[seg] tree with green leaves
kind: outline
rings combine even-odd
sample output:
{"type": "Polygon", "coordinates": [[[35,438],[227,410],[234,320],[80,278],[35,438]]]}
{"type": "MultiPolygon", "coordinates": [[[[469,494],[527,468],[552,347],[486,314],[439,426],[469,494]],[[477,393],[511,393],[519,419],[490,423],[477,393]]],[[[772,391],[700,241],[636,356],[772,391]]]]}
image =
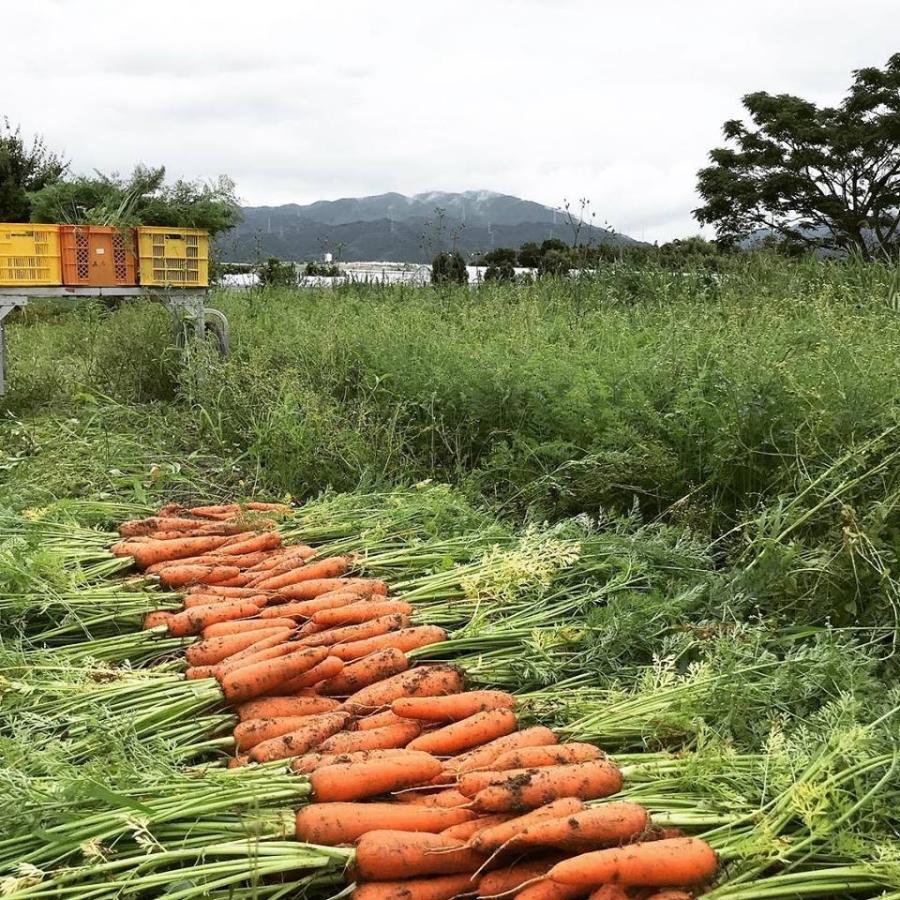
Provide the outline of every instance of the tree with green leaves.
{"type": "Polygon", "coordinates": [[[444,251],[438,254],[432,262],[431,281],[433,285],[465,284],[469,281],[465,261],[460,253],[455,251],[444,251]]]}
{"type": "Polygon", "coordinates": [[[787,243],[871,256],[896,249],[900,241],[900,54],[894,54],[884,66],[855,70],[849,92],[838,106],[821,106],[789,94],[750,93],[742,99],[751,121],[726,121],[723,131],[729,145],[710,152],[711,165],[700,171],[698,189],[705,203],[693,213],[701,223],[714,225],[721,243],[734,243],[757,230],[766,229],[787,243]]]}
{"type": "Polygon", "coordinates": [[[5,116],[0,122],[0,222],[28,222],[31,214],[31,203],[29,195],[59,181],[69,165],[64,159],[49,149],[41,136],[35,136],[29,144],[23,137],[20,126],[13,128],[5,116]]]}

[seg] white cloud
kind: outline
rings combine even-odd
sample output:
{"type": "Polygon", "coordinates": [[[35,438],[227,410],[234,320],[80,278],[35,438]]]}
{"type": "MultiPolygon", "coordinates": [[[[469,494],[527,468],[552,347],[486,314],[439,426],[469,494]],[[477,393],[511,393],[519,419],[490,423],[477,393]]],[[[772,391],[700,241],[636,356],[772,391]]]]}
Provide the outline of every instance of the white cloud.
{"type": "Polygon", "coordinates": [[[129,170],[135,162],[166,163],[172,175],[203,176],[229,172],[250,204],[295,202],[389,191],[493,189],[556,205],[565,197],[589,196],[598,219],[648,241],[694,233],[695,173],[719,138],[721,122],[740,113],[740,95],[756,89],[797,93],[822,102],[839,99],[854,67],[882,64],[896,48],[900,11],[896,0],[868,0],[864,15],[851,15],[839,0],[784,0],[609,3],[589,0],[459,0],[455,4],[354,0],[341,3],[213,0],[130,4],[117,0],[33,0],[3,9],[4,32],[28,38],[5,43],[0,111],[68,153],[76,169],[129,170]]]}

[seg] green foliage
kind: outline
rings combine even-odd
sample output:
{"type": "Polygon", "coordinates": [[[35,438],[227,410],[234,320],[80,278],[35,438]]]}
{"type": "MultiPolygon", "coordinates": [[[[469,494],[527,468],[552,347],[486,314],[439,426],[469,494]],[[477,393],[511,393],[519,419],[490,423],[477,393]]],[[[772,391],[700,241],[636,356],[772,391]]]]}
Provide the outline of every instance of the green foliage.
{"type": "Polygon", "coordinates": [[[309,261],[305,264],[304,271],[304,275],[312,277],[336,277],[342,275],[342,271],[339,264],[314,261],[309,261]]]}
{"type": "Polygon", "coordinates": [[[294,265],[290,262],[283,262],[275,257],[270,257],[258,267],[256,271],[261,285],[268,287],[287,287],[296,285],[297,277],[294,265]]]}
{"type": "Polygon", "coordinates": [[[518,265],[522,267],[531,268],[537,268],[540,263],[540,255],[541,251],[539,245],[533,242],[525,242],[519,249],[517,256],[518,265]]]}
{"type": "Polygon", "coordinates": [[[465,261],[459,251],[442,251],[432,260],[431,280],[432,284],[440,285],[467,284],[468,276],[465,261]]]}
{"type": "Polygon", "coordinates": [[[771,229],[782,241],[870,256],[874,251],[893,252],[900,240],[900,54],[893,55],[883,69],[867,68],[857,70],[845,99],[837,107],[821,107],[793,95],[753,92],[742,99],[753,125],[735,119],[724,124],[724,134],[730,145],[710,152],[711,166],[700,170],[698,190],[706,203],[694,212],[700,223],[715,224],[720,241],[735,242],[757,229],[771,229]]]}
{"type": "Polygon", "coordinates": [[[4,117],[0,123],[0,222],[28,222],[31,214],[31,205],[29,194],[56,183],[65,173],[69,163],[48,149],[41,136],[35,136],[29,146],[23,137],[19,126],[13,129],[8,119],[4,117]]]}

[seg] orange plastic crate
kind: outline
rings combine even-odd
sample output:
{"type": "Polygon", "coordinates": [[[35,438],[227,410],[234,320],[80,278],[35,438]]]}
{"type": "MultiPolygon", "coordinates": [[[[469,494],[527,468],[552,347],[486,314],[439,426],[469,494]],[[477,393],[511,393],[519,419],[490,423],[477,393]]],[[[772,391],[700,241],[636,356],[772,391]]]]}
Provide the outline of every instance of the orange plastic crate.
{"type": "Polygon", "coordinates": [[[75,286],[133,286],[137,284],[136,271],[137,253],[133,229],[87,225],[62,225],[60,229],[60,242],[63,284],[75,286]]]}

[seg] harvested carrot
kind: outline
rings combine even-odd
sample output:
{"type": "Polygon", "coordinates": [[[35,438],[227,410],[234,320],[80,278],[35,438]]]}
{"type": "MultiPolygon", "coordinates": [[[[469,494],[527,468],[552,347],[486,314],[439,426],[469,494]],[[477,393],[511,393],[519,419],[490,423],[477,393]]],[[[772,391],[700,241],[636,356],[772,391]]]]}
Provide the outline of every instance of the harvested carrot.
{"type": "Polygon", "coordinates": [[[168,560],[175,560],[207,553],[229,543],[234,543],[240,535],[234,536],[217,536],[189,537],[178,540],[156,541],[130,545],[126,553],[117,555],[131,555],[134,559],[137,566],[143,569],[153,564],[168,560]]]}
{"type": "Polygon", "coordinates": [[[283,571],[287,571],[296,566],[299,560],[308,560],[316,555],[316,549],[304,544],[297,544],[285,546],[268,555],[268,560],[254,567],[254,571],[260,574],[260,579],[279,574],[283,571]]]}
{"type": "Polygon", "coordinates": [[[356,624],[322,631],[316,634],[309,635],[301,639],[301,643],[306,646],[344,645],[376,637],[403,628],[409,624],[409,617],[401,614],[394,614],[376,618],[356,624]]]}
{"type": "Polygon", "coordinates": [[[414,610],[412,604],[397,600],[385,600],[381,601],[367,600],[328,610],[319,611],[312,616],[312,621],[316,624],[330,628],[361,623],[381,616],[394,614],[411,615],[414,610]]]}
{"type": "Polygon", "coordinates": [[[233,734],[236,748],[241,751],[249,751],[258,744],[284,735],[302,728],[309,723],[310,717],[318,714],[272,718],[253,719],[240,722],[234,729],[233,734]]]}
{"type": "Polygon", "coordinates": [[[175,588],[197,583],[212,584],[235,578],[240,574],[240,570],[237,566],[219,565],[171,565],[159,570],[158,575],[161,583],[167,587],[175,588]]]}
{"type": "Polygon", "coordinates": [[[252,511],[273,512],[285,515],[293,513],[292,507],[288,504],[277,502],[250,501],[245,504],[247,509],[252,511]]]}
{"type": "Polygon", "coordinates": [[[325,695],[351,695],[377,682],[384,680],[407,670],[408,662],[406,655],[398,650],[390,648],[372,654],[354,662],[346,664],[341,672],[321,684],[318,691],[325,695]]]}
{"type": "MultiPolygon", "coordinates": [[[[463,689],[464,683],[462,670],[455,666],[446,664],[436,664],[417,667],[372,684],[353,694],[345,702],[344,707],[358,715],[366,714],[383,709],[402,696],[438,696],[457,692],[463,689]]],[[[337,648],[331,648],[332,652],[337,648]]]]}
{"type": "MultiPolygon", "coordinates": [[[[671,888],[673,889],[665,889],[653,893],[645,898],[645,900],[693,900],[694,896],[692,892],[671,888]]],[[[597,900],[599,893],[604,888],[600,888],[589,896],[594,900],[597,900]]],[[[601,897],[600,900],[606,900],[601,897]]]]}
{"type": "MultiPolygon", "coordinates": [[[[589,887],[577,885],[564,885],[547,878],[543,878],[525,887],[515,895],[517,899],[522,898],[526,900],[576,900],[587,897],[590,891],[589,887]]],[[[607,900],[629,900],[628,895],[616,886],[605,886],[612,888],[616,893],[604,895],[607,900]]]]}
{"type": "Polygon", "coordinates": [[[272,605],[267,614],[271,615],[284,615],[308,618],[321,609],[331,608],[349,604],[359,599],[358,595],[353,592],[345,591],[329,592],[311,600],[294,602],[282,603],[282,596],[276,593],[272,598],[272,605]]]}
{"type": "Polygon", "coordinates": [[[124,537],[130,537],[148,534],[152,531],[189,531],[199,526],[197,520],[188,518],[151,516],[143,519],[126,521],[121,524],[118,529],[119,534],[124,537]]]}
{"type": "Polygon", "coordinates": [[[216,595],[221,597],[237,599],[258,596],[265,593],[257,590],[245,587],[231,587],[218,584],[216,585],[198,585],[189,589],[188,594],[190,595],[199,593],[216,595]]]}
{"type": "Polygon", "coordinates": [[[409,749],[420,750],[442,756],[454,755],[507,735],[516,730],[518,723],[516,715],[509,709],[503,708],[481,712],[432,732],[422,735],[411,742],[409,749]]]}
{"type": "Polygon", "coordinates": [[[511,750],[532,746],[549,746],[557,743],[557,737],[550,729],[543,726],[534,726],[503,737],[499,738],[485,745],[446,761],[446,767],[451,771],[461,773],[487,767],[501,754],[511,750]]]}
{"type": "Polygon", "coordinates": [[[217,670],[216,666],[207,666],[203,666],[189,667],[185,670],[184,675],[187,680],[194,680],[212,678],[217,674],[217,670]]]}
{"type": "Polygon", "coordinates": [[[307,688],[312,688],[322,682],[338,675],[343,669],[343,661],[336,657],[326,656],[323,660],[307,672],[281,685],[278,690],[278,694],[288,696],[307,688]]]}
{"type": "Polygon", "coordinates": [[[406,652],[422,647],[442,642],[448,638],[445,630],[436,626],[417,626],[403,629],[379,636],[344,644],[336,652],[346,661],[354,660],[383,649],[393,648],[406,652]]]}
{"type": "Polygon", "coordinates": [[[220,557],[216,557],[209,554],[205,554],[176,560],[166,560],[149,566],[144,570],[147,575],[157,575],[163,570],[172,568],[193,567],[209,567],[226,565],[230,567],[237,567],[236,563],[230,560],[224,560],[220,557]]]}
{"type": "Polygon", "coordinates": [[[302,755],[345,727],[351,717],[341,710],[308,717],[308,721],[292,731],[256,744],[249,754],[252,761],[264,762],[302,755]]]}
{"type": "Polygon", "coordinates": [[[474,800],[476,808],[486,812],[499,812],[537,808],[561,797],[576,797],[586,800],[608,796],[619,791],[622,786],[622,776],[619,768],[607,759],[571,765],[553,766],[531,769],[507,770],[504,777],[476,794],[474,800]]]}
{"type": "Polygon", "coordinates": [[[508,821],[513,816],[510,814],[496,814],[488,816],[480,816],[442,830],[441,834],[458,840],[469,841],[482,831],[508,821]]]}
{"type": "Polygon", "coordinates": [[[273,628],[252,630],[247,632],[208,638],[201,641],[187,648],[185,652],[185,657],[188,663],[193,666],[205,665],[212,666],[237,653],[274,634],[290,634],[288,629],[273,628]]]}
{"type": "Polygon", "coordinates": [[[553,746],[525,747],[507,751],[501,754],[488,765],[491,771],[502,771],[510,769],[528,768],[579,763],[605,758],[605,754],[599,748],[587,743],[572,742],[553,746]]]}
{"type": "Polygon", "coordinates": [[[701,839],[686,837],[636,844],[590,852],[560,862],[549,871],[549,877],[564,884],[587,885],[599,885],[607,883],[638,887],[678,887],[702,884],[713,877],[717,868],[717,857],[712,848],[701,839]]]}
{"type": "Polygon", "coordinates": [[[569,851],[582,851],[606,844],[620,844],[633,840],[649,826],[650,819],[646,809],[638,804],[626,801],[609,803],[564,817],[549,817],[534,822],[518,832],[505,843],[503,848],[552,847],[569,851]]]}
{"type": "Polygon", "coordinates": [[[228,635],[241,634],[248,634],[254,631],[263,631],[275,628],[282,629],[293,629],[297,626],[293,619],[287,618],[264,618],[253,617],[246,619],[242,619],[214,624],[203,629],[202,634],[203,639],[228,635]]]}
{"type": "Polygon", "coordinates": [[[220,582],[215,583],[219,586],[228,587],[243,587],[247,586],[252,577],[248,574],[241,571],[241,574],[233,578],[220,582]]]}
{"type": "Polygon", "coordinates": [[[420,730],[418,725],[407,721],[403,723],[365,730],[337,734],[325,741],[319,746],[319,750],[324,753],[332,753],[336,754],[375,749],[399,749],[407,746],[411,740],[419,734],[420,730]]]}
{"type": "Polygon", "coordinates": [[[560,861],[560,856],[555,854],[512,864],[490,872],[482,876],[478,884],[477,891],[478,898],[486,898],[514,894],[527,884],[545,876],[556,863],[560,861]]]}
{"type": "Polygon", "coordinates": [[[484,858],[472,850],[463,842],[424,832],[409,832],[386,830],[372,830],[361,837],[357,846],[355,862],[357,870],[363,879],[377,880],[406,878],[419,876],[473,872],[484,862],[484,858]]]}
{"type": "Polygon", "coordinates": [[[323,766],[312,772],[309,777],[317,802],[353,801],[405,789],[426,782],[441,772],[441,762],[428,754],[412,751],[399,751],[385,758],[359,762],[323,766]]]}
{"type": "Polygon", "coordinates": [[[197,506],[189,509],[188,511],[191,515],[203,518],[217,518],[221,516],[233,517],[237,515],[241,512],[240,507],[236,504],[225,504],[223,505],[197,506]]]}
{"type": "Polygon", "coordinates": [[[298,650],[296,643],[291,640],[291,632],[287,631],[282,634],[267,638],[224,660],[218,664],[216,674],[219,679],[241,668],[255,665],[262,662],[281,658],[294,653],[298,650]]]}
{"type": "Polygon", "coordinates": [[[357,578],[324,578],[305,581],[279,589],[277,593],[288,600],[308,600],[313,599],[325,593],[341,590],[347,590],[354,591],[363,596],[377,594],[386,596],[388,591],[387,585],[381,580],[357,578]]]}
{"type": "Polygon", "coordinates": [[[145,617],[142,624],[143,629],[147,630],[168,624],[169,621],[176,613],[172,611],[160,610],[148,613],[145,617]]]}
{"type": "Polygon", "coordinates": [[[366,730],[379,728],[391,725],[402,724],[409,724],[410,720],[397,716],[390,710],[385,711],[361,718],[356,723],[357,730],[366,730]]]}
{"type": "Polygon", "coordinates": [[[333,765],[366,762],[404,754],[406,751],[397,749],[363,751],[341,754],[325,754],[315,751],[292,760],[290,769],[301,774],[307,774],[319,768],[333,765]]]}
{"type": "Polygon", "coordinates": [[[281,535],[276,531],[267,531],[253,536],[241,541],[223,546],[214,551],[214,555],[221,556],[234,556],[250,554],[258,554],[278,548],[281,544],[281,535]]]}
{"type": "Polygon", "coordinates": [[[470,873],[463,873],[428,877],[398,881],[385,881],[361,883],[357,884],[352,895],[353,900],[452,900],[456,897],[471,893],[474,888],[470,873]]]}
{"type": "Polygon", "coordinates": [[[240,702],[269,694],[281,684],[304,673],[320,662],[327,654],[323,648],[306,648],[275,659],[270,659],[251,665],[244,666],[222,676],[219,681],[226,699],[230,702],[240,702]]]}
{"type": "Polygon", "coordinates": [[[171,617],[168,621],[169,632],[173,636],[179,637],[198,634],[213,624],[256,616],[259,612],[259,604],[250,600],[238,600],[227,603],[206,605],[187,609],[171,617]]]}
{"type": "Polygon", "coordinates": [[[369,831],[384,829],[411,832],[425,832],[436,834],[471,818],[472,814],[465,810],[437,809],[403,806],[390,803],[360,803],[341,802],[337,803],[316,803],[300,809],[296,815],[295,835],[297,840],[330,846],[353,843],[369,831]]]}
{"type": "Polygon", "coordinates": [[[392,709],[398,716],[436,722],[452,722],[467,718],[481,712],[499,709],[512,709],[515,705],[515,697],[511,694],[500,691],[482,690],[484,691],[471,691],[439,698],[401,698],[393,702],[392,709]]]}
{"type": "Polygon", "coordinates": [[[340,556],[327,558],[299,565],[284,573],[266,578],[258,582],[258,586],[265,589],[278,590],[293,585],[308,581],[339,578],[349,569],[350,563],[349,558],[340,556]]]}
{"type": "Polygon", "coordinates": [[[250,758],[246,755],[239,755],[230,759],[227,764],[227,768],[230,769],[246,766],[250,763],[250,758]]]}
{"type": "Polygon", "coordinates": [[[522,830],[537,822],[560,817],[567,817],[579,813],[585,809],[584,802],[577,798],[569,797],[553,801],[526,814],[510,818],[507,822],[486,828],[477,834],[472,840],[473,847],[482,853],[493,853],[508,842],[522,830]]]}
{"type": "Polygon", "coordinates": [[[467,808],[472,806],[470,799],[455,789],[451,788],[434,793],[429,794],[412,791],[397,794],[395,798],[406,805],[413,805],[443,808],[467,808]]]}
{"type": "Polygon", "coordinates": [[[320,697],[279,697],[264,697],[241,704],[237,710],[238,716],[241,721],[263,718],[277,718],[295,716],[304,716],[336,710],[339,705],[336,701],[320,697]]]}

